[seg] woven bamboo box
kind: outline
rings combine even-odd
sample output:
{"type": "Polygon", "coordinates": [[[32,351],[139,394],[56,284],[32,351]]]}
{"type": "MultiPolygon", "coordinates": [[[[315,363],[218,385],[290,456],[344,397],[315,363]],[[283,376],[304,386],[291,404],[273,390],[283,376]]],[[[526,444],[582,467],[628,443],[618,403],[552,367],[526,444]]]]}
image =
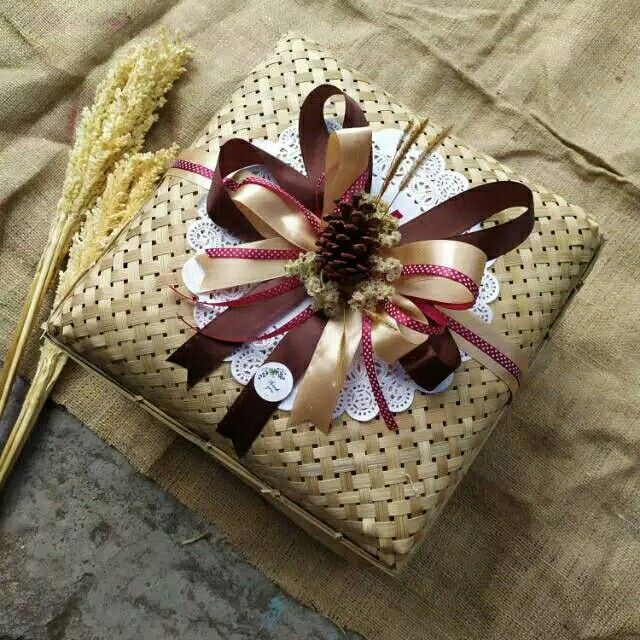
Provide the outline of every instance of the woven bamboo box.
{"type": "MultiPolygon", "coordinates": [[[[399,430],[391,433],[379,418],[361,423],[342,414],[326,436],[312,426],[289,428],[286,411],[275,412],[245,458],[240,460],[215,429],[241,390],[226,363],[188,391],[185,370],[167,363],[167,357],[189,337],[189,330],[179,318],[189,314],[188,304],[170,289],[192,252],[186,241],[187,228],[197,217],[197,205],[206,193],[205,185],[176,174],[165,176],[152,199],[120,234],[53,313],[46,327],[46,337],[65,349],[73,359],[112,381],[121,391],[186,438],[197,444],[319,540],[349,558],[363,560],[392,573],[401,567],[431,526],[498,420],[510,397],[506,385],[473,359],[466,361],[456,372],[451,386],[439,394],[417,394],[410,409],[398,416],[399,430]]],[[[449,169],[463,174],[471,187],[494,180],[518,180],[533,189],[536,221],[533,233],[522,246],[499,259],[492,268],[501,288],[493,307],[493,327],[519,345],[532,360],[564,306],[584,278],[602,242],[597,227],[580,208],[517,175],[501,163],[449,137],[440,149],[449,169]]],[[[378,88],[310,42],[292,35],[279,42],[275,54],[251,73],[191,148],[215,153],[221,143],[232,137],[276,140],[282,131],[296,123],[301,102],[314,86],[329,82],[359,101],[374,131],[386,128],[402,128],[413,115],[378,88]]]]}

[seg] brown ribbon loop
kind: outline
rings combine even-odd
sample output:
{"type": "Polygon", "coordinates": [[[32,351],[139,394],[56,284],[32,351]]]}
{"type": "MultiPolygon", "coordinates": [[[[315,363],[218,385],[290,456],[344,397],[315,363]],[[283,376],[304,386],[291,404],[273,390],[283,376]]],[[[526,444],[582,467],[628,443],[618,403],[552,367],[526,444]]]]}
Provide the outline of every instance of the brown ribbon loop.
{"type": "MultiPolygon", "coordinates": [[[[318,203],[323,203],[323,183],[325,156],[330,134],[327,129],[323,114],[326,101],[333,96],[342,96],[345,100],[345,115],[342,128],[365,127],[368,123],[358,103],[332,85],[321,85],[310,92],[302,104],[299,120],[299,133],[301,149],[307,175],[303,175],[279,159],[245,140],[234,138],[224,143],[219,150],[218,163],[214,172],[207,202],[207,210],[213,221],[243,240],[257,240],[260,236],[245,216],[238,209],[223,184],[223,178],[241,169],[258,164],[263,165],[283,189],[292,195],[311,211],[318,212],[318,203]]],[[[369,170],[368,185],[371,181],[369,170]]]]}
{"type": "Polygon", "coordinates": [[[402,226],[402,245],[418,241],[438,239],[453,239],[473,245],[484,251],[489,260],[509,252],[523,242],[530,235],[534,221],[533,195],[530,189],[521,183],[510,181],[503,181],[484,184],[462,192],[402,226]],[[464,232],[481,222],[502,211],[517,207],[526,209],[523,213],[507,222],[484,230],[468,233],[464,232]]]}
{"type": "Polygon", "coordinates": [[[342,129],[358,127],[365,127],[369,124],[359,104],[346,94],[333,85],[325,84],[317,87],[309,93],[302,106],[299,119],[299,131],[300,145],[304,164],[308,175],[313,182],[314,190],[322,179],[325,168],[325,160],[330,133],[329,135],[324,118],[324,108],[327,101],[332,97],[341,96],[345,101],[345,112],[342,129]]]}

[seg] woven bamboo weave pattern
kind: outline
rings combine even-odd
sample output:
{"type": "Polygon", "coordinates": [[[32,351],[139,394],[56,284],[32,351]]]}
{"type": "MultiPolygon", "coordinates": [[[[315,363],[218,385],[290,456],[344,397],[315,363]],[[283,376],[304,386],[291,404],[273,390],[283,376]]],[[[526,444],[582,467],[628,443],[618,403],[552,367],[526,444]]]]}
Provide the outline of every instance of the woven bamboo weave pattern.
{"type": "MultiPolygon", "coordinates": [[[[400,431],[391,433],[379,419],[364,424],[344,417],[336,421],[327,436],[311,427],[287,428],[287,414],[274,414],[247,456],[244,464],[255,474],[390,568],[399,567],[436,517],[491,430],[509,397],[506,386],[480,364],[469,360],[456,372],[453,386],[439,395],[417,395],[411,410],[397,416],[400,431]]],[[[227,441],[216,434],[216,427],[240,391],[226,364],[187,392],[185,370],[166,363],[166,358],[191,335],[180,317],[190,318],[192,308],[169,288],[179,282],[179,271],[190,253],[184,238],[205,189],[189,181],[168,175],[150,201],[95,266],[86,273],[52,318],[47,331],[132,392],[146,399],[199,437],[229,452],[227,441]]],[[[537,223],[526,244],[498,260],[493,270],[500,282],[500,299],[494,303],[494,327],[533,356],[597,250],[600,240],[596,225],[576,206],[517,175],[493,159],[449,137],[439,149],[449,168],[465,174],[472,187],[489,181],[513,179],[527,183],[534,191],[537,223]]],[[[398,103],[312,43],[294,36],[281,41],[274,56],[253,71],[192,147],[214,152],[229,137],[276,139],[283,130],[296,122],[301,101],[316,84],[333,83],[359,101],[373,128],[403,127],[411,115],[398,103]]]]}

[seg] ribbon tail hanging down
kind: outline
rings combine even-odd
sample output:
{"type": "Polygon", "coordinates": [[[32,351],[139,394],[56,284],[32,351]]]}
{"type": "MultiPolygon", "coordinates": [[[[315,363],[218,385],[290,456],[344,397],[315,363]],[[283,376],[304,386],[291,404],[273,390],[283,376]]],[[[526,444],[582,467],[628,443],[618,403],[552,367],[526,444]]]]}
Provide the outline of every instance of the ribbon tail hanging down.
{"type": "Polygon", "coordinates": [[[309,421],[326,434],[330,427],[334,410],[352,361],[360,342],[360,312],[348,308],[343,317],[330,319],[327,323],[314,351],[310,362],[298,389],[289,421],[292,427],[309,421]]]}
{"type": "MultiPolygon", "coordinates": [[[[231,440],[238,456],[244,456],[260,433],[268,419],[277,408],[279,401],[270,402],[258,395],[252,380],[243,389],[219,425],[217,432],[231,440]]],[[[288,332],[268,358],[266,362],[277,362],[286,365],[292,374],[294,384],[303,376],[325,327],[325,321],[315,314],[308,320],[288,332]]]]}
{"type": "MultiPolygon", "coordinates": [[[[230,307],[205,326],[202,330],[191,337],[185,343],[169,356],[168,361],[187,369],[187,389],[191,387],[214,370],[228,356],[238,348],[237,335],[243,335],[249,339],[274,323],[287,312],[302,302],[306,296],[305,289],[301,286],[275,297],[244,307],[230,307]],[[225,341],[224,336],[228,336],[229,340],[225,341]]],[[[255,295],[272,287],[279,282],[275,280],[259,285],[254,291],[255,295]]]]}

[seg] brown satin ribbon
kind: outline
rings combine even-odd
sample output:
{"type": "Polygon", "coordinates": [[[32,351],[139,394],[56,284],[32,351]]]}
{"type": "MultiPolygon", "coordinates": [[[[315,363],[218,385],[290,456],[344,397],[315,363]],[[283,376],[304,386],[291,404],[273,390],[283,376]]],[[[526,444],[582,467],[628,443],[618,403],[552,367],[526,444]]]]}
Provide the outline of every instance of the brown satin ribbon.
{"type": "Polygon", "coordinates": [[[452,239],[471,244],[484,251],[488,259],[494,259],[512,250],[524,241],[532,231],[534,203],[532,191],[521,183],[510,181],[502,181],[480,185],[456,195],[401,227],[401,245],[418,241],[438,239],[452,239]],[[468,233],[463,232],[501,212],[513,208],[524,208],[525,212],[503,224],[479,231],[468,233]]]}
{"type": "MultiPolygon", "coordinates": [[[[282,295],[245,307],[231,307],[208,323],[204,329],[190,338],[168,358],[168,361],[187,369],[187,387],[190,388],[216,368],[225,358],[238,348],[237,337],[244,336],[248,339],[270,326],[285,314],[303,301],[306,297],[305,289],[301,286],[282,295]],[[215,335],[216,339],[206,334],[215,335]],[[223,339],[229,337],[228,342],[223,339]]],[[[278,284],[280,280],[271,280],[256,287],[255,293],[266,290],[278,284]]]]}
{"type": "Polygon", "coordinates": [[[461,365],[460,349],[448,329],[441,334],[431,336],[426,341],[402,357],[400,361],[405,372],[423,389],[433,390],[461,365]]]}
{"type": "MultiPolygon", "coordinates": [[[[252,382],[246,385],[219,425],[216,432],[231,439],[236,452],[241,456],[246,453],[279,403],[267,401],[258,395],[252,382]]],[[[302,377],[306,370],[325,326],[325,320],[316,315],[287,333],[266,361],[285,363],[291,372],[294,383],[302,377]]]]}
{"type": "MultiPolygon", "coordinates": [[[[532,191],[523,184],[511,181],[502,181],[484,184],[465,191],[449,199],[401,227],[401,246],[410,243],[441,238],[448,238],[471,244],[482,250],[491,260],[514,249],[526,239],[532,231],[534,220],[534,205],[532,191]],[[465,234],[464,231],[498,213],[513,208],[524,208],[524,212],[505,223],[479,231],[465,234]]],[[[452,360],[444,349],[445,339],[422,343],[409,355],[400,358],[400,362],[410,376],[422,387],[428,389],[434,388],[457,368],[458,364],[445,374],[442,364],[452,360]],[[442,377],[435,375],[438,370],[443,372],[442,377]],[[418,362],[422,363],[422,369],[417,366],[418,362]]],[[[454,339],[446,328],[447,343],[454,339]]]]}
{"type": "Polygon", "coordinates": [[[260,237],[250,222],[235,205],[223,184],[223,178],[240,169],[257,164],[263,165],[271,174],[280,186],[312,211],[318,212],[318,202],[323,203],[323,177],[325,158],[330,135],[326,127],[323,112],[325,104],[331,97],[343,97],[345,102],[343,129],[369,126],[366,118],[357,102],[332,85],[321,85],[311,91],[303,102],[299,118],[299,130],[300,144],[307,175],[303,175],[282,161],[247,141],[239,139],[231,139],[221,146],[208,197],[207,208],[212,220],[244,240],[254,240],[260,237]]]}

